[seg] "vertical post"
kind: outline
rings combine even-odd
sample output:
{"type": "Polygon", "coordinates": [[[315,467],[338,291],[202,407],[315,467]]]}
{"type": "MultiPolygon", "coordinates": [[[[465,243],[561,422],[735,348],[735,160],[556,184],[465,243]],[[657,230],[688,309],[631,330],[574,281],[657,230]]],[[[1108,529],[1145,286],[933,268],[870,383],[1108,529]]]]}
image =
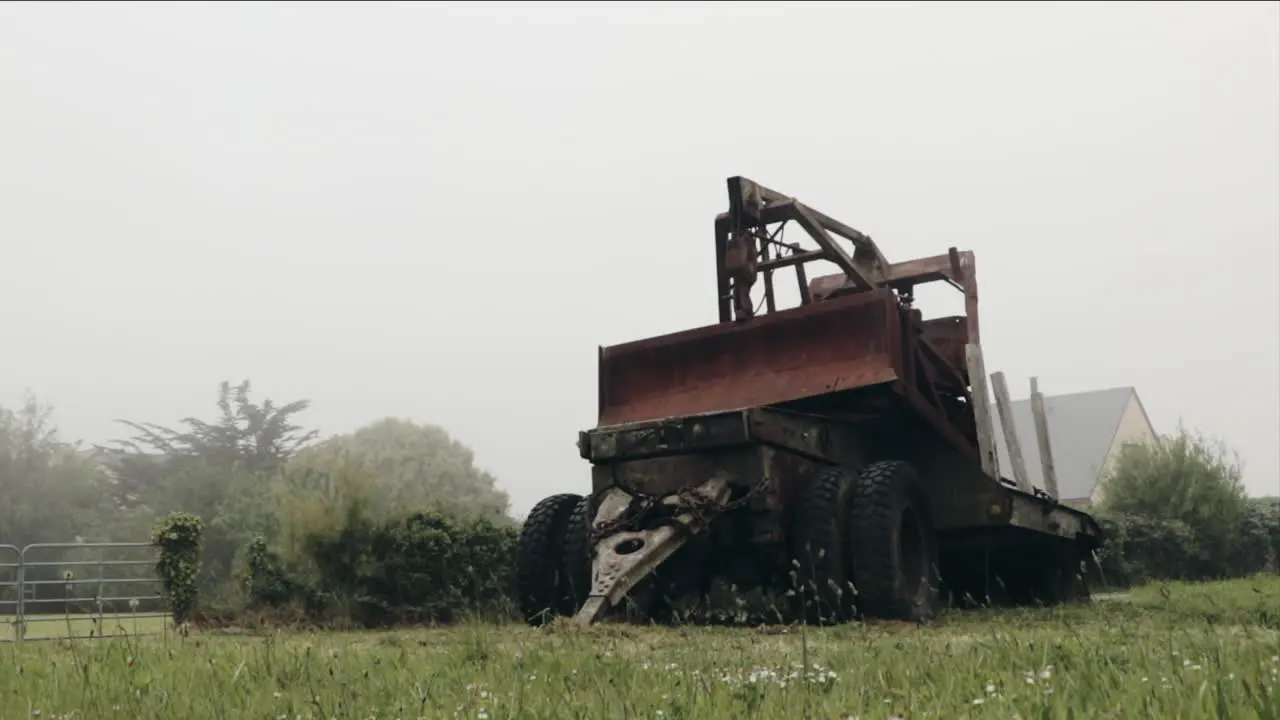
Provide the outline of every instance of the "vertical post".
{"type": "MultiPolygon", "coordinates": [[[[717,279],[717,285],[718,309],[720,322],[728,322],[732,319],[731,300],[730,293],[731,289],[726,269],[725,256],[725,247],[728,233],[726,227],[717,219],[714,226],[715,244],[715,264],[717,279]]],[[[733,209],[731,204],[730,213],[733,209]]]]}
{"type": "Polygon", "coordinates": [[[25,602],[26,590],[25,567],[25,550],[19,553],[17,572],[17,613],[15,630],[16,634],[16,641],[21,642],[25,637],[26,626],[25,615],[25,602]]]}
{"type": "Polygon", "coordinates": [[[992,374],[991,379],[1002,427],[1003,433],[1011,463],[1015,482],[1019,489],[1028,493],[1032,493],[1032,487],[1029,481],[1014,422],[1012,407],[1004,374],[1000,371],[992,374]]]}
{"type": "Polygon", "coordinates": [[[97,632],[100,637],[104,635],[104,596],[105,586],[104,582],[105,572],[105,556],[106,552],[105,548],[100,547],[98,553],[98,565],[99,573],[97,594],[95,600],[98,612],[96,620],[97,632]]]}
{"type": "Polygon", "coordinates": [[[999,470],[998,457],[994,443],[994,430],[991,415],[984,362],[980,345],[972,342],[965,345],[966,362],[971,388],[971,396],[983,471],[998,481],[1000,476],[999,470]]]}
{"type": "Polygon", "coordinates": [[[1045,489],[1056,501],[1059,497],[1059,492],[1052,454],[1046,409],[1043,396],[1039,391],[1037,378],[1033,376],[1030,380],[1031,396],[1031,405],[1034,421],[1045,489]]]}

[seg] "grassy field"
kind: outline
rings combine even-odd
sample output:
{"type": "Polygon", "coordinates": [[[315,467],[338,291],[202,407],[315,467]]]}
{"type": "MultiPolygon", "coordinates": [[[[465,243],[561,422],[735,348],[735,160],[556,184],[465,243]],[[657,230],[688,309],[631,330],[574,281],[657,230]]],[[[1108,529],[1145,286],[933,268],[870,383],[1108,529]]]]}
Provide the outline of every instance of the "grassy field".
{"type": "MultiPolygon", "coordinates": [[[[85,637],[102,633],[110,635],[125,634],[137,635],[158,633],[163,631],[167,618],[158,615],[121,613],[103,615],[100,628],[96,616],[78,614],[66,615],[26,615],[27,628],[25,637],[32,640],[74,637],[85,637]]],[[[12,617],[0,617],[4,624],[0,626],[0,639],[7,640],[13,636],[12,617]]]]}
{"type": "Polygon", "coordinates": [[[664,629],[613,625],[581,630],[562,625],[543,630],[481,624],[453,628],[354,633],[249,635],[197,634],[97,640],[31,642],[0,647],[0,718],[455,718],[1161,718],[1280,718],[1280,577],[1262,577],[1211,585],[1173,585],[1144,588],[1123,599],[1050,610],[988,611],[949,614],[930,627],[870,623],[820,630],[793,627],[664,629]]]}

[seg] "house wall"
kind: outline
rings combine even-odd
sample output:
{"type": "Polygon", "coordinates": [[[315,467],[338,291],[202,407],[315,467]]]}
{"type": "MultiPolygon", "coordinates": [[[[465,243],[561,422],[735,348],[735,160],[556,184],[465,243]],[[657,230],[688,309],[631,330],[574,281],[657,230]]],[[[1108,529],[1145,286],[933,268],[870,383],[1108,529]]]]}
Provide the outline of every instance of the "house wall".
{"type": "Polygon", "coordinates": [[[1158,438],[1135,392],[1130,397],[1119,422],[1109,450],[1102,466],[1099,470],[1098,480],[1089,504],[1096,504],[1101,501],[1105,477],[1109,475],[1123,446],[1128,443],[1147,443],[1156,442],[1158,438]]]}

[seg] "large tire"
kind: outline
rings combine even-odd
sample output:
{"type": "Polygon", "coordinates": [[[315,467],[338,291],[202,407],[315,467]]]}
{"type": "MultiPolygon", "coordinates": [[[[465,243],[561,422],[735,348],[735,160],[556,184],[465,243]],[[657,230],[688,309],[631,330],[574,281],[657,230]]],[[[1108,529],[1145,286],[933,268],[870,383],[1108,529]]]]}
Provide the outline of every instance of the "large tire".
{"type": "Polygon", "coordinates": [[[854,594],[848,573],[847,515],[856,474],[844,467],[830,467],[818,471],[810,480],[801,493],[790,521],[789,539],[795,577],[794,587],[788,588],[796,594],[793,606],[808,624],[839,624],[852,619],[854,612],[854,594]]]}
{"type": "Polygon", "coordinates": [[[592,521],[592,503],[590,497],[583,497],[574,507],[568,519],[564,537],[563,570],[566,583],[566,593],[564,614],[570,615],[577,611],[587,601],[590,591],[592,561],[590,555],[589,540],[592,521]]]}
{"type": "Polygon", "coordinates": [[[520,538],[517,556],[516,578],[519,607],[523,617],[529,624],[537,626],[546,623],[556,615],[562,615],[566,602],[566,584],[562,572],[564,536],[569,516],[582,497],[578,495],[566,493],[549,496],[534,506],[524,524],[520,538]]]}
{"type": "Polygon", "coordinates": [[[854,483],[848,526],[852,575],[857,592],[857,610],[865,617],[922,622],[935,617],[941,604],[936,534],[926,505],[923,499],[917,473],[907,462],[883,461],[870,465],[861,471],[854,483]]]}

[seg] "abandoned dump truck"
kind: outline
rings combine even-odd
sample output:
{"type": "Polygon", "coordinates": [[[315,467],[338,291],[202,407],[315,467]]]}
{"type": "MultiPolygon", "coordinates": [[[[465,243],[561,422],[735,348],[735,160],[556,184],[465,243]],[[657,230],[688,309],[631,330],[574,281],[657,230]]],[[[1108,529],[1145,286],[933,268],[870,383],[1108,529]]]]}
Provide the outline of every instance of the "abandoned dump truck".
{"type": "Polygon", "coordinates": [[[532,625],[561,615],[592,623],[626,603],[657,619],[673,599],[705,592],[714,577],[739,588],[779,591],[796,619],[828,625],[862,617],[925,621],[947,603],[1058,603],[1088,595],[1080,569],[1101,540],[1095,519],[1027,486],[1021,489],[998,474],[980,345],[975,256],[955,249],[937,256],[890,264],[869,237],[795,200],[739,176],[728,179],[729,209],[715,218],[715,269],[720,311],[717,324],[599,349],[598,425],[578,435],[579,454],[591,464],[591,492],[556,494],[537,503],[526,520],[516,560],[520,609],[532,625]],[[913,304],[916,286],[944,282],[963,292],[966,315],[925,320],[913,304]],[[797,306],[780,310],[775,273],[794,271],[799,297],[797,306]],[[813,250],[783,239],[782,228],[793,223],[818,245],[813,250]],[[818,261],[833,263],[840,272],[808,280],[805,267],[818,261]],[[758,281],[763,287],[758,301],[750,294],[758,281]]]}

